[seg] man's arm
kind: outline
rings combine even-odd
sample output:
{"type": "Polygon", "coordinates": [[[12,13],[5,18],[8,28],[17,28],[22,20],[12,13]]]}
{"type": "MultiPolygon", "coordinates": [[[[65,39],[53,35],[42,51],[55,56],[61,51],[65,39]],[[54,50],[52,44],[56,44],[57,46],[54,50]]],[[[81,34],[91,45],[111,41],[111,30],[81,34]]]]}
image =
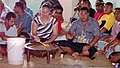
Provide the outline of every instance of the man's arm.
{"type": "Polygon", "coordinates": [[[111,40],[110,40],[109,44],[108,44],[104,47],[104,51],[105,53],[107,48],[108,49],[111,45],[116,44],[117,40],[115,39],[111,40]]]}
{"type": "Polygon", "coordinates": [[[7,40],[7,38],[11,38],[16,36],[9,36],[5,35],[5,33],[4,32],[0,32],[0,36],[2,39],[3,40],[7,40]]]}
{"type": "Polygon", "coordinates": [[[104,27],[102,27],[100,31],[101,33],[102,34],[108,30],[104,27]]]}
{"type": "Polygon", "coordinates": [[[50,39],[44,42],[45,43],[49,43],[53,41],[57,38],[58,34],[58,24],[56,23],[52,29],[53,29],[53,31],[52,35],[50,39]]]}
{"type": "Polygon", "coordinates": [[[101,35],[99,26],[97,21],[96,20],[93,26],[93,28],[94,34],[93,32],[94,38],[91,40],[90,45],[90,46],[94,46],[98,41],[100,39],[100,35],[101,35]]]}
{"type": "Polygon", "coordinates": [[[104,41],[109,42],[115,38],[111,35],[106,36],[103,40],[104,41]]]}
{"type": "Polygon", "coordinates": [[[38,36],[36,35],[38,26],[35,21],[33,21],[31,27],[31,37],[34,38],[35,41],[40,40],[38,36]]]}
{"type": "Polygon", "coordinates": [[[90,43],[90,46],[94,46],[98,41],[100,38],[100,36],[95,36],[90,43]]]}
{"type": "Polygon", "coordinates": [[[70,40],[74,39],[75,35],[75,33],[69,32],[66,33],[66,37],[69,41],[70,40]]]}
{"type": "Polygon", "coordinates": [[[19,35],[23,30],[24,28],[22,24],[18,29],[17,32],[19,35]]]}

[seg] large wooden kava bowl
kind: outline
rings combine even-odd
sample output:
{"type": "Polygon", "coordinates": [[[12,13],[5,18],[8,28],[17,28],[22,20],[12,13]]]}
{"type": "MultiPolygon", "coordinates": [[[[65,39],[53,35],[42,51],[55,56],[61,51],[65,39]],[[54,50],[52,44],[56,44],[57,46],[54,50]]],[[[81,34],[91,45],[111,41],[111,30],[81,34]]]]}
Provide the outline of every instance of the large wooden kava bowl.
{"type": "Polygon", "coordinates": [[[50,55],[52,55],[53,60],[55,57],[55,56],[57,49],[56,47],[52,46],[52,44],[49,45],[51,46],[43,46],[42,44],[38,43],[27,43],[25,46],[25,48],[27,56],[27,62],[31,61],[30,60],[30,56],[32,55],[40,58],[46,57],[47,58],[47,62],[49,65],[50,61],[50,55]]]}

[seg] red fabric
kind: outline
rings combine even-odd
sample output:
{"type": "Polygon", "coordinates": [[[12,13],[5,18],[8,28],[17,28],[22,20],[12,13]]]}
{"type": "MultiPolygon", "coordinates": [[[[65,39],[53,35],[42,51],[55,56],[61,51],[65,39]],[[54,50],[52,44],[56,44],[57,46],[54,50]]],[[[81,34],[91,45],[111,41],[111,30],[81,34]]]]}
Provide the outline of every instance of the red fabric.
{"type": "Polygon", "coordinates": [[[57,18],[58,26],[58,32],[59,34],[62,29],[61,25],[61,21],[60,18],[57,18]]]}
{"type": "MultiPolygon", "coordinates": [[[[61,22],[60,18],[56,18],[58,23],[58,32],[59,34],[62,29],[61,22]]],[[[52,14],[51,16],[55,18],[52,14]]]]}
{"type": "Polygon", "coordinates": [[[117,39],[119,43],[120,43],[120,40],[118,39],[117,39]]]}
{"type": "Polygon", "coordinates": [[[98,21],[104,14],[104,12],[95,12],[94,17],[94,19],[98,21]]]}

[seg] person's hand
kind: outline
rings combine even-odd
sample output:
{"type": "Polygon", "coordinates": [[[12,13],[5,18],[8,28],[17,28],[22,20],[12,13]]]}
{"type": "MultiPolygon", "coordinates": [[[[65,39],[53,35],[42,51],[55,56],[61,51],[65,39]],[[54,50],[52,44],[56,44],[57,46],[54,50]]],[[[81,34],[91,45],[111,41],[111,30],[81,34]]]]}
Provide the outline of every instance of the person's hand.
{"type": "Polygon", "coordinates": [[[46,44],[50,43],[50,42],[46,40],[44,43],[46,44]]]}
{"type": "Polygon", "coordinates": [[[104,51],[108,50],[109,46],[109,44],[108,44],[104,47],[104,51]]]}
{"type": "Polygon", "coordinates": [[[23,30],[24,28],[25,27],[21,25],[18,29],[17,31],[19,35],[23,30]]]}
{"type": "Polygon", "coordinates": [[[34,36],[34,38],[35,42],[41,41],[40,40],[40,38],[38,36],[34,36]]]}
{"type": "Polygon", "coordinates": [[[111,53],[113,51],[115,51],[115,47],[117,46],[112,46],[110,49],[111,53]]]}
{"type": "Polygon", "coordinates": [[[5,33],[4,32],[0,32],[0,36],[5,36],[5,33]]]}
{"type": "Polygon", "coordinates": [[[106,45],[104,48],[103,52],[101,52],[105,55],[107,53],[106,50],[108,50],[109,46],[110,45],[106,45]]]}
{"type": "Polygon", "coordinates": [[[66,38],[69,39],[73,39],[75,35],[75,33],[68,32],[66,35],[66,38]]]}

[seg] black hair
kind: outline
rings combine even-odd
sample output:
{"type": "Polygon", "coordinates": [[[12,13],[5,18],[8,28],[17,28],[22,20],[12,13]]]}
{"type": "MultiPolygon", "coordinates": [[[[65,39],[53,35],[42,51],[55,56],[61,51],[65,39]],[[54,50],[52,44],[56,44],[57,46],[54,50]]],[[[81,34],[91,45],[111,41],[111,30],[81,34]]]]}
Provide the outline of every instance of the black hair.
{"type": "Polygon", "coordinates": [[[18,36],[19,38],[22,34],[26,39],[26,42],[29,42],[30,38],[30,35],[29,34],[25,32],[21,32],[18,36]]]}
{"type": "Polygon", "coordinates": [[[52,8],[52,5],[48,2],[44,3],[43,3],[42,7],[41,5],[40,8],[45,7],[52,8]]]}
{"type": "Polygon", "coordinates": [[[120,10],[120,8],[118,7],[116,8],[114,9],[116,10],[120,10]]]}
{"type": "Polygon", "coordinates": [[[16,16],[14,12],[8,12],[5,18],[5,19],[10,20],[12,18],[16,18],[16,16]]]}
{"type": "MultiPolygon", "coordinates": [[[[112,57],[113,56],[120,53],[120,52],[113,52],[109,55],[108,59],[111,59],[112,57]]],[[[120,63],[120,59],[119,59],[114,63],[120,63]]]]}
{"type": "Polygon", "coordinates": [[[20,2],[26,5],[26,1],[24,0],[20,0],[20,2]]]}
{"type": "Polygon", "coordinates": [[[111,56],[115,55],[119,53],[120,53],[120,52],[113,52],[109,55],[108,59],[111,59],[111,56]]]}
{"type": "Polygon", "coordinates": [[[98,0],[96,1],[103,2],[103,0],[102,0],[98,0]]]}
{"type": "Polygon", "coordinates": [[[79,13],[81,10],[86,10],[89,14],[89,11],[87,7],[83,7],[79,9],[79,13]]]}
{"type": "Polygon", "coordinates": [[[83,0],[83,2],[88,2],[88,4],[91,8],[91,4],[89,0],[83,0]]]}
{"type": "Polygon", "coordinates": [[[108,3],[105,3],[105,5],[111,5],[109,6],[113,7],[113,4],[110,2],[106,2],[108,3]]]}
{"type": "Polygon", "coordinates": [[[104,4],[103,0],[97,0],[95,6],[102,6],[100,5],[104,6],[104,4]]]}
{"type": "Polygon", "coordinates": [[[62,10],[63,13],[63,7],[60,5],[55,5],[54,7],[54,11],[55,9],[59,9],[62,10]]]}
{"type": "Polygon", "coordinates": [[[16,2],[15,4],[16,6],[22,8],[20,9],[24,10],[24,7],[22,2],[16,2]]]}

